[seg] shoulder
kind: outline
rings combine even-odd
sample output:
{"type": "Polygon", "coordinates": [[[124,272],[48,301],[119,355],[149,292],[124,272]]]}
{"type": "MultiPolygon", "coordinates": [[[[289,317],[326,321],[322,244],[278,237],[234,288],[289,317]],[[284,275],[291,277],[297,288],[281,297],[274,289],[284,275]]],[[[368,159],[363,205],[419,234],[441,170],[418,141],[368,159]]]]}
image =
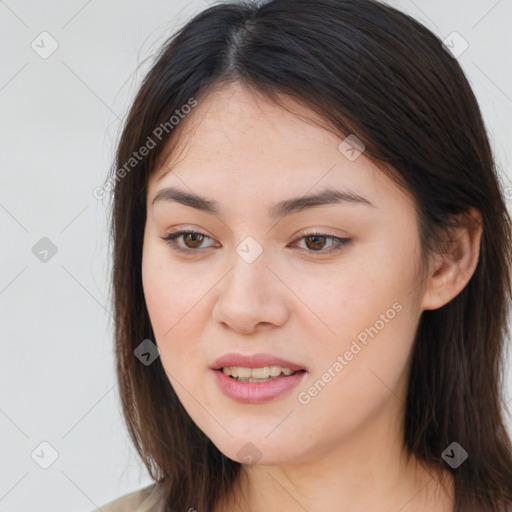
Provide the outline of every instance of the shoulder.
{"type": "Polygon", "coordinates": [[[123,495],[107,503],[90,512],[150,512],[151,508],[150,505],[150,496],[155,487],[154,483],[141,489],[123,495]]]}

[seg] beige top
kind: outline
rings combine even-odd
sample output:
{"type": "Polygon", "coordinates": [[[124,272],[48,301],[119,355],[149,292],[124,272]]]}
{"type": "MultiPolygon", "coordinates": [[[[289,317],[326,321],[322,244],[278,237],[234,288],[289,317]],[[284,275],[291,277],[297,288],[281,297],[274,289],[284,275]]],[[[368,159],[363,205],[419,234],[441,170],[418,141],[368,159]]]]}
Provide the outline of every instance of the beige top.
{"type": "Polygon", "coordinates": [[[150,494],[156,484],[152,484],[146,487],[130,493],[121,496],[116,499],[105,504],[91,512],[150,512],[154,502],[151,498],[150,494]]]}

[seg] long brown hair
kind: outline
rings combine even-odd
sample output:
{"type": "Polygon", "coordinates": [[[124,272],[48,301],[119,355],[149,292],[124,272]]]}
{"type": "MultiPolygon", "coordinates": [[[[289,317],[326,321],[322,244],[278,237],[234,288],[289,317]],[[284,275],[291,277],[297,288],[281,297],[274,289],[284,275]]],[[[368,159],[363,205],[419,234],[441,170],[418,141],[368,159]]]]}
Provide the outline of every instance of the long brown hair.
{"type": "Polygon", "coordinates": [[[239,484],[241,464],[223,455],[189,417],[167,379],[159,358],[146,367],[133,354],[144,339],[155,340],[144,300],[141,277],[142,242],[146,217],[147,182],[178,133],[176,122],[217,85],[236,81],[279,102],[282,94],[300,101],[321,117],[337,134],[355,134],[365,145],[365,155],[415,196],[424,260],[440,247],[441,235],[457,215],[475,206],[482,214],[483,227],[478,266],[462,293],[443,307],[422,313],[413,348],[404,427],[404,444],[411,453],[434,469],[451,471],[455,486],[455,512],[512,510],[512,446],[503,416],[507,409],[503,398],[505,342],[508,334],[507,316],[511,295],[511,225],[478,103],[458,62],[435,35],[412,18],[374,0],[273,0],[266,2],[224,2],[202,11],[169,38],[143,81],[126,120],[107,187],[113,189],[111,229],[113,244],[113,296],[117,374],[125,422],[135,447],[156,483],[159,511],[196,509],[209,512],[239,484]],[[455,440],[470,456],[458,469],[450,469],[440,454],[455,440]]]}

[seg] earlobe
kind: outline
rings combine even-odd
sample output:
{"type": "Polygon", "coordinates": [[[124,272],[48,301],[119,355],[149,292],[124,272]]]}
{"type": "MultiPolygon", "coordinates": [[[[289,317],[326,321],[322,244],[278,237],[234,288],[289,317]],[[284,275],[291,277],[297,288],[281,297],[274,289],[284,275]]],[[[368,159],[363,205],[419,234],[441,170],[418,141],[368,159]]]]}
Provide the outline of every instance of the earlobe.
{"type": "Polygon", "coordinates": [[[447,245],[448,249],[441,254],[435,253],[430,271],[426,281],[424,294],[420,310],[433,310],[441,308],[457,296],[465,287],[473,275],[478,264],[483,226],[481,213],[476,208],[472,208],[466,212],[456,216],[458,223],[457,227],[449,228],[450,240],[447,245]]]}

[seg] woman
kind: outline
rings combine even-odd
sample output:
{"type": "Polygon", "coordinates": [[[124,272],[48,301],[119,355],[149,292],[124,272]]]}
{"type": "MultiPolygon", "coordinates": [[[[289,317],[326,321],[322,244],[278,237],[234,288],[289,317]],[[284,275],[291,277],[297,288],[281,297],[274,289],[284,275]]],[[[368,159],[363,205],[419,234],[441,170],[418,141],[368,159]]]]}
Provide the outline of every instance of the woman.
{"type": "Polygon", "coordinates": [[[167,42],[139,90],[124,127],[109,187],[114,189],[112,220],[116,358],[120,392],[127,428],[155,484],[103,506],[101,510],[182,511],[342,510],[467,512],[512,510],[512,448],[506,427],[501,379],[510,295],[511,227],[478,104],[459,65],[437,37],[408,16],[373,0],[272,0],[265,3],[223,3],[202,11],[167,42]]]}

